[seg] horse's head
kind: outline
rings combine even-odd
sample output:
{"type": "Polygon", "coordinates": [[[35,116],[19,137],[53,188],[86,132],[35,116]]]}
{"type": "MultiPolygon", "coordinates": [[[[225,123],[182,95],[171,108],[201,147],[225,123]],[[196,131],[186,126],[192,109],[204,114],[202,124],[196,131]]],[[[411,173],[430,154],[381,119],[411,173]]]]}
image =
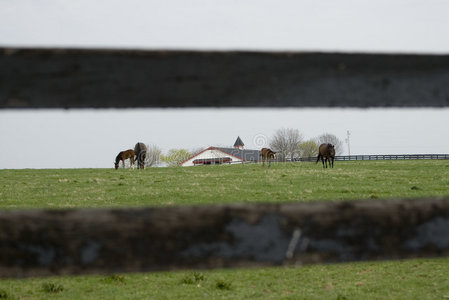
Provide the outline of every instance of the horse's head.
{"type": "Polygon", "coordinates": [[[335,155],[335,146],[331,144],[328,144],[329,155],[330,154],[333,158],[335,155]]]}
{"type": "Polygon", "coordinates": [[[119,166],[119,162],[114,162],[115,169],[117,170],[119,166]]]}

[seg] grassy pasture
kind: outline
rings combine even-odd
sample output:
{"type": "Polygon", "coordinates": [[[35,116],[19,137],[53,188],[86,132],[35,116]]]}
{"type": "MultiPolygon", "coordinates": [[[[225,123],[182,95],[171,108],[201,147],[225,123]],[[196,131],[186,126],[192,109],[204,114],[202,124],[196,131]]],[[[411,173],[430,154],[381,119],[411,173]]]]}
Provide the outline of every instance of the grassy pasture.
{"type": "MultiPolygon", "coordinates": [[[[313,163],[273,164],[270,169],[255,165],[209,166],[186,168],[156,168],[144,170],[82,169],[38,170],[0,170],[0,209],[102,207],[113,207],[155,205],[159,206],[245,202],[277,202],[340,201],[345,200],[440,196],[449,196],[449,161],[362,161],[356,162],[336,162],[335,168],[325,170],[313,163]]],[[[17,280],[0,280],[0,299],[199,299],[439,299],[449,299],[449,259],[420,259],[414,260],[376,263],[372,262],[313,266],[201,271],[167,272],[158,273],[60,277],[17,280]]]]}
{"type": "Polygon", "coordinates": [[[312,163],[299,163],[273,164],[270,169],[253,164],[245,165],[204,166],[185,168],[155,168],[143,170],[119,169],[54,169],[32,170],[0,170],[0,209],[43,208],[111,207],[154,205],[158,206],[175,205],[196,205],[220,203],[247,202],[278,202],[282,201],[303,202],[320,200],[335,201],[358,199],[436,196],[449,195],[449,161],[416,161],[374,161],[336,162],[335,168],[325,170],[319,165],[312,163]]]}

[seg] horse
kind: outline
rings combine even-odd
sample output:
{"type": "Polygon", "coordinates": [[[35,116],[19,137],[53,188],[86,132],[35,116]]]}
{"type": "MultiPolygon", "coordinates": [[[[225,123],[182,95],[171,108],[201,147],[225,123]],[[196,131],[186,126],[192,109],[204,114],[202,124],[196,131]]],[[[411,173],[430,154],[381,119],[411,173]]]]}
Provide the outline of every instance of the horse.
{"type": "Polygon", "coordinates": [[[316,164],[321,158],[322,164],[323,162],[323,167],[327,168],[327,162],[329,162],[329,167],[330,165],[333,169],[335,154],[335,149],[334,145],[324,143],[319,146],[317,159],[316,164]]]}
{"type": "Polygon", "coordinates": [[[122,161],[123,165],[123,168],[125,168],[125,161],[126,159],[130,159],[131,166],[135,165],[134,164],[134,158],[135,154],[134,150],[130,149],[128,150],[122,151],[117,155],[114,165],[115,163],[115,169],[117,170],[119,166],[119,162],[122,161]]]}
{"type": "Polygon", "coordinates": [[[144,169],[145,164],[145,160],[146,156],[147,148],[143,143],[140,142],[135,145],[134,150],[136,157],[138,168],[139,169],[144,169]]]}
{"type": "Polygon", "coordinates": [[[260,155],[262,158],[263,166],[265,165],[265,161],[268,161],[268,167],[270,167],[271,163],[271,159],[274,159],[275,157],[276,152],[275,152],[268,148],[262,148],[260,154],[260,155]]]}

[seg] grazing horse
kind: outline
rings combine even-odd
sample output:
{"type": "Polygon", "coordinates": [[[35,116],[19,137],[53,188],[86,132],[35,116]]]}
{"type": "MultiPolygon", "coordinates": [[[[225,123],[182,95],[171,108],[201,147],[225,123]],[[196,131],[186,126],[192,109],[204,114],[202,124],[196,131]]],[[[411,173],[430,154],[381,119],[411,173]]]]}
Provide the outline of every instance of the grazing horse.
{"type": "Polygon", "coordinates": [[[139,142],[139,143],[136,144],[134,150],[136,157],[138,168],[139,169],[144,169],[145,164],[145,160],[146,156],[147,148],[145,145],[145,144],[139,142]]]}
{"type": "Polygon", "coordinates": [[[122,151],[117,155],[114,165],[115,163],[115,169],[117,170],[119,166],[119,162],[122,161],[123,167],[124,169],[125,167],[125,160],[129,158],[131,166],[135,165],[134,164],[134,158],[135,154],[134,150],[130,149],[128,149],[130,150],[122,151]]]}
{"type": "Polygon", "coordinates": [[[319,146],[318,155],[316,163],[321,159],[321,160],[323,164],[323,168],[326,167],[327,169],[327,162],[329,162],[329,167],[330,165],[333,169],[335,154],[335,149],[334,145],[324,143],[319,146]]]}
{"type": "Polygon", "coordinates": [[[266,148],[262,148],[260,154],[262,158],[263,166],[265,165],[265,161],[268,161],[268,166],[269,168],[271,164],[271,160],[275,158],[275,156],[276,152],[274,152],[270,149],[266,148]]]}

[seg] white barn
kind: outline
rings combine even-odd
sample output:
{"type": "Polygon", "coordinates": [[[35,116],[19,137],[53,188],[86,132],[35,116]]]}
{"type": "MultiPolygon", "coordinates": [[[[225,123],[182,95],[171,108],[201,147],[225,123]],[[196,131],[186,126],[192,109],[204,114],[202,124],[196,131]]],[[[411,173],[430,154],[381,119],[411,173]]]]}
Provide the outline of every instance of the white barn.
{"type": "Polygon", "coordinates": [[[210,147],[191,157],[180,164],[182,166],[210,165],[223,164],[229,164],[241,162],[245,162],[252,161],[256,162],[260,160],[260,150],[246,150],[239,148],[228,148],[214,147],[210,147]]]}

